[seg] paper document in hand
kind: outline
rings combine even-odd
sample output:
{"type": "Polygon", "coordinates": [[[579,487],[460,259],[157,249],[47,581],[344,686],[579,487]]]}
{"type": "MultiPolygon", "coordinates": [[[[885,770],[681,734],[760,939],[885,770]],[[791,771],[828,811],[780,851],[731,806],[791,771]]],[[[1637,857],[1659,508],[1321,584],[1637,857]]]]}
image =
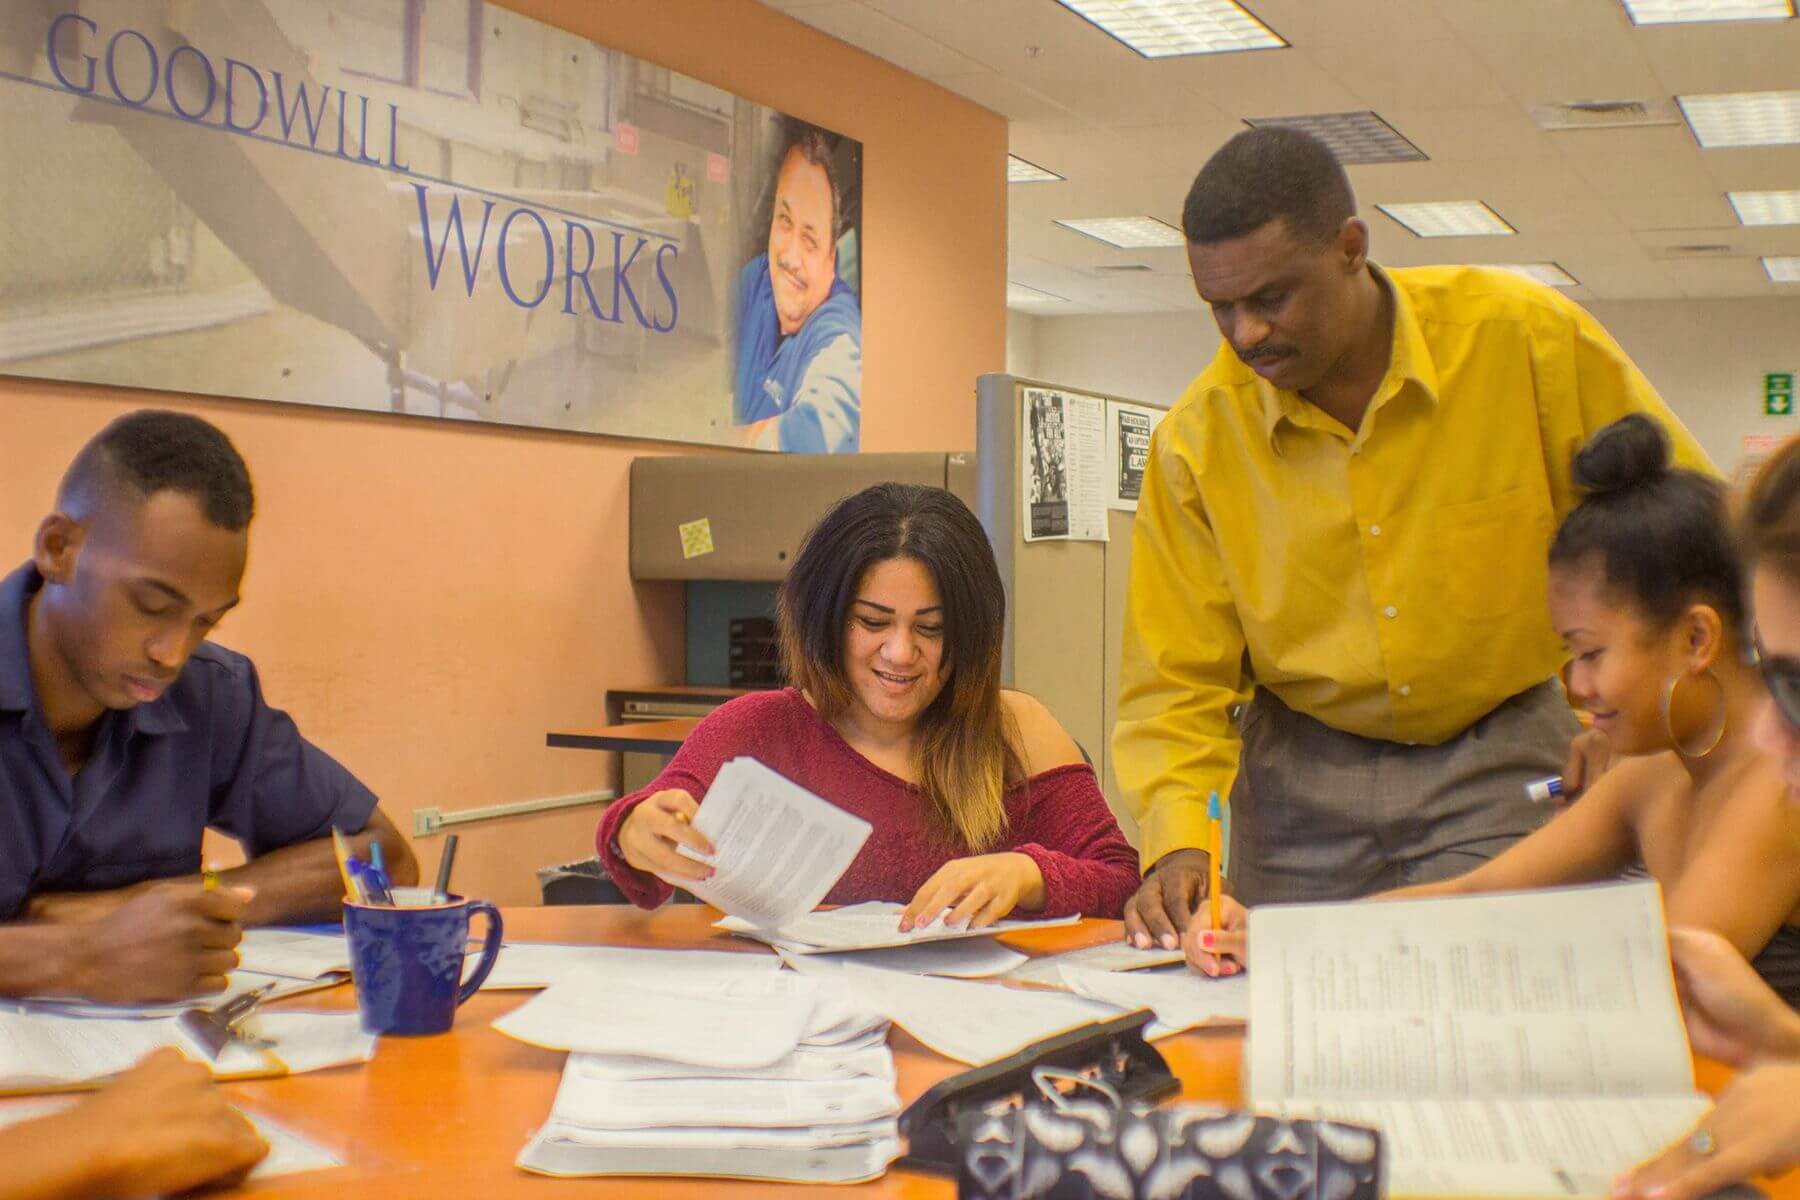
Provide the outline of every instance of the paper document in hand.
{"type": "Polygon", "coordinates": [[[980,1065],[1006,1056],[1034,1042],[1086,1025],[1119,1016],[1118,1007],[1061,993],[1010,988],[998,984],[907,975],[851,965],[843,968],[859,1001],[883,1013],[934,1052],[971,1065],[980,1065]]]}
{"type": "Polygon", "coordinates": [[[732,1069],[766,1067],[792,1053],[813,1021],[819,992],[817,982],[779,974],[722,978],[715,987],[699,987],[691,979],[667,985],[647,976],[610,971],[579,974],[556,984],[493,1023],[493,1028],[518,1040],[551,1049],[585,1053],[652,1057],[694,1065],[732,1069]]]}
{"type": "Polygon", "coordinates": [[[1269,906],[1252,910],[1247,1095],[1257,1109],[1332,1115],[1378,1127],[1385,1134],[1390,1194],[1396,1196],[1605,1197],[1614,1176],[1686,1133],[1709,1102],[1693,1089],[1691,1061],[1673,985],[1659,891],[1654,881],[1520,893],[1362,904],[1269,906]]]}
{"type": "Polygon", "coordinates": [[[1190,970],[1170,972],[1106,972],[1066,966],[1061,969],[1066,983],[1078,995],[1125,1009],[1150,1008],[1156,1013],[1156,1020],[1146,1031],[1147,1038],[1162,1038],[1202,1024],[1243,1023],[1249,1015],[1249,996],[1246,975],[1215,979],[1190,970]]]}
{"type": "Polygon", "coordinates": [[[800,973],[832,972],[852,963],[874,969],[957,978],[983,978],[1001,975],[1029,960],[1028,956],[1004,946],[993,938],[978,938],[942,941],[872,950],[818,953],[799,953],[781,946],[776,948],[781,961],[800,973]]]}
{"type": "Polygon", "coordinates": [[[692,823],[714,846],[713,877],[703,881],[682,881],[682,885],[703,901],[763,928],[776,928],[814,909],[847,869],[870,834],[870,824],[803,789],[752,758],[732,758],[719,771],[692,823]]]}
{"type": "Polygon", "coordinates": [[[1003,978],[1010,982],[1031,983],[1061,988],[1066,986],[1061,973],[1063,966],[1110,972],[1134,971],[1183,962],[1185,955],[1181,949],[1167,950],[1161,948],[1141,949],[1121,940],[1107,942],[1060,953],[1038,956],[1006,973],[1003,978]]]}
{"type": "Polygon", "coordinates": [[[1009,932],[1056,927],[1078,923],[1079,916],[1043,919],[1007,919],[980,929],[946,926],[940,921],[902,933],[897,926],[906,906],[894,902],[870,901],[822,912],[812,912],[772,929],[760,928],[752,923],[729,916],[715,923],[716,927],[765,941],[795,955],[880,949],[951,940],[994,936],[1009,932]]]}
{"type": "Polygon", "coordinates": [[[710,981],[729,975],[772,973],[780,971],[780,959],[766,953],[738,953],[726,951],[680,950],[507,942],[481,990],[542,989],[589,970],[614,971],[666,981],[682,978],[699,978],[710,981]]]}

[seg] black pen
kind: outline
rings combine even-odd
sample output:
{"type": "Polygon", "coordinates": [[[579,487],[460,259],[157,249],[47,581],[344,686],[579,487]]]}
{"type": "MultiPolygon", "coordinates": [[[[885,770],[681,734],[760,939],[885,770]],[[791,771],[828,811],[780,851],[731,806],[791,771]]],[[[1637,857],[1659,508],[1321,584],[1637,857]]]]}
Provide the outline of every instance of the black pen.
{"type": "Polygon", "coordinates": [[[441,855],[434,893],[434,901],[442,903],[448,899],[451,875],[458,842],[458,835],[453,833],[447,835],[441,855]]]}

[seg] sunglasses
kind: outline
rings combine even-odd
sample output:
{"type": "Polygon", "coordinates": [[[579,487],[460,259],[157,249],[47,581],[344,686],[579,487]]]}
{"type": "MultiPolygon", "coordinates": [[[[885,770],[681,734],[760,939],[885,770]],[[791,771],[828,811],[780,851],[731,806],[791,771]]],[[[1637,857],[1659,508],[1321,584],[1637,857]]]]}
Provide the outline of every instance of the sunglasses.
{"type": "Polygon", "coordinates": [[[1753,628],[1751,632],[1750,653],[1752,663],[1758,671],[1777,709],[1791,728],[1800,732],[1800,665],[1790,660],[1772,658],[1762,645],[1759,632],[1753,628]]]}

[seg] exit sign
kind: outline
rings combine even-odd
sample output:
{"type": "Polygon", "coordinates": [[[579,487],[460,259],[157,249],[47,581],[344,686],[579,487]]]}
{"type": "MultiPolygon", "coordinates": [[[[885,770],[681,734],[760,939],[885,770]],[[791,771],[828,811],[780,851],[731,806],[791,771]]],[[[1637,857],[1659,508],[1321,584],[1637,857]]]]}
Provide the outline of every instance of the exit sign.
{"type": "Polygon", "coordinates": [[[1764,411],[1767,416],[1785,416],[1794,414],[1795,386],[1795,376],[1793,372],[1771,372],[1764,375],[1764,411]]]}

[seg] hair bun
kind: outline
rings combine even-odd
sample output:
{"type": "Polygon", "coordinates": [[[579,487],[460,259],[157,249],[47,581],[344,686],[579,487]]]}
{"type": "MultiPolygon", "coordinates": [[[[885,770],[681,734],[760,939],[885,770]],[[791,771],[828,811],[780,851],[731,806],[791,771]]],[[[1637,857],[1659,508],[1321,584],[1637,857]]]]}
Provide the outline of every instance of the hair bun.
{"type": "Polygon", "coordinates": [[[1575,484],[1589,495],[1620,491],[1658,479],[1669,471],[1672,449],[1667,433],[1657,421],[1643,413],[1632,413],[1603,428],[1573,457],[1572,473],[1575,484]]]}

